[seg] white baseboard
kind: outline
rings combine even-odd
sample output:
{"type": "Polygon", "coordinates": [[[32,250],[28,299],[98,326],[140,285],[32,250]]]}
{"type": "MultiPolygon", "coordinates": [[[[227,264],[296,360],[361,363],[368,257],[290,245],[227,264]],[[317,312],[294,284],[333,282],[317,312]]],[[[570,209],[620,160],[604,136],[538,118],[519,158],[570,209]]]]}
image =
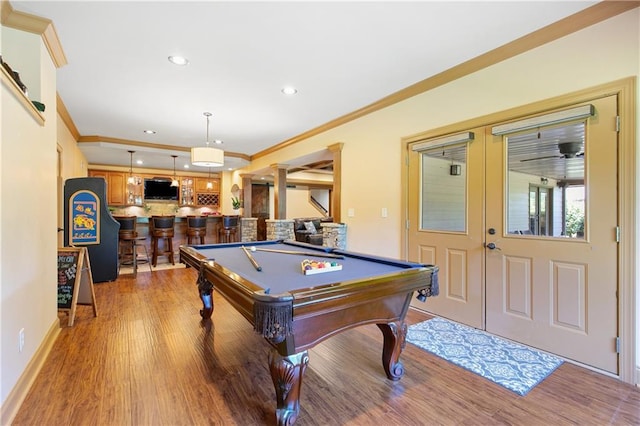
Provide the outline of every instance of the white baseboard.
{"type": "Polygon", "coordinates": [[[5,425],[10,425],[17,414],[20,407],[49,354],[61,330],[60,326],[60,322],[57,317],[50,327],[42,342],[15,385],[0,408],[0,424],[5,425]]]}

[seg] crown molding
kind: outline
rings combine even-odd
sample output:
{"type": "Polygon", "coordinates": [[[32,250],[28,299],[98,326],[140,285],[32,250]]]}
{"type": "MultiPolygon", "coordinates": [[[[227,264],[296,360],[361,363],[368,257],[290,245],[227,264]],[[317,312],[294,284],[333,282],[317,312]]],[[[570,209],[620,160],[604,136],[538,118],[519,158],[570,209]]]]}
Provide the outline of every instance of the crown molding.
{"type": "Polygon", "coordinates": [[[56,93],[56,105],[58,114],[61,119],[77,142],[80,137],[79,132],[64,103],[58,93],[56,93]]]}
{"type": "Polygon", "coordinates": [[[329,122],[252,155],[250,159],[254,160],[268,155],[307,139],[377,111],[456,80],[518,55],[556,40],[640,6],[640,1],[627,1],[605,0],[574,14],[467,61],[385,97],[367,106],[337,118],[329,122]]]}
{"type": "Polygon", "coordinates": [[[40,35],[56,68],[60,68],[68,63],[53,23],[51,20],[15,10],[7,0],[0,0],[0,23],[4,26],[40,35]]]}
{"type": "MultiPolygon", "coordinates": [[[[86,136],[79,136],[77,139],[78,144],[85,143],[93,143],[102,142],[139,147],[151,148],[161,150],[185,152],[190,152],[191,148],[189,147],[171,145],[159,144],[133,140],[123,139],[97,135],[88,135],[86,136]]],[[[227,151],[223,151],[225,156],[237,158],[250,161],[250,157],[245,154],[227,151]]]]}

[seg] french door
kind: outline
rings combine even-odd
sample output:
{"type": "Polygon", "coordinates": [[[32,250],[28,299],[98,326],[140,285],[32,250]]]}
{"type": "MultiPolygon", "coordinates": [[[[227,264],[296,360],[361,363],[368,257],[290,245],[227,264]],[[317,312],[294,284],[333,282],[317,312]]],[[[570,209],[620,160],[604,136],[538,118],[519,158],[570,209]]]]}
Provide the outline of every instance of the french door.
{"type": "Polygon", "coordinates": [[[551,119],[531,128],[529,120],[468,130],[473,138],[455,143],[454,135],[417,142],[409,145],[409,223],[408,242],[410,259],[440,266],[440,296],[413,303],[415,307],[615,374],[619,370],[616,348],[618,308],[617,183],[617,134],[616,130],[617,98],[611,96],[542,115],[551,119]],[[590,111],[588,115],[555,120],[574,110],[590,111]],[[454,150],[467,152],[464,160],[453,154],[454,150]]]}

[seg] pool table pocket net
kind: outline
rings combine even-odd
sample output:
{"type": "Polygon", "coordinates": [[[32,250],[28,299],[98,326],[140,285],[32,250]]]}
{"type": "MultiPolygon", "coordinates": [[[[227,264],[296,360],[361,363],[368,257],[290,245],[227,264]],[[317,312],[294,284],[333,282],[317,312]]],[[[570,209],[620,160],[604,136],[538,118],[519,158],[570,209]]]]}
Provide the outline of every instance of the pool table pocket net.
{"type": "Polygon", "coordinates": [[[262,302],[256,299],[253,306],[254,320],[254,330],[262,335],[262,336],[275,344],[282,342],[292,332],[291,327],[293,316],[293,307],[292,300],[262,302]]]}

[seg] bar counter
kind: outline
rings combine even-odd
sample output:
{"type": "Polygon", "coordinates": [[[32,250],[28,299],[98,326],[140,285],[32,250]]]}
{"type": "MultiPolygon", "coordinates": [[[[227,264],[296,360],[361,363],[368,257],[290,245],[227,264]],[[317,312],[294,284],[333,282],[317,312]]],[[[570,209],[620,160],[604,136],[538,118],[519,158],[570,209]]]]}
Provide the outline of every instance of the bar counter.
{"type": "MultiPolygon", "coordinates": [[[[176,262],[178,261],[180,245],[187,245],[187,237],[186,233],[187,227],[187,216],[175,216],[173,244],[174,250],[174,258],[176,262]]],[[[219,229],[222,225],[222,215],[211,215],[203,217],[207,217],[207,229],[205,239],[205,244],[214,244],[219,242],[218,234],[219,229]]],[[[149,223],[150,217],[138,216],[137,219],[136,229],[139,236],[145,236],[144,243],[148,251],[150,257],[151,255],[151,238],[149,230],[149,223]]],[[[167,262],[167,258],[159,258],[157,262],[162,263],[167,262]]]]}

